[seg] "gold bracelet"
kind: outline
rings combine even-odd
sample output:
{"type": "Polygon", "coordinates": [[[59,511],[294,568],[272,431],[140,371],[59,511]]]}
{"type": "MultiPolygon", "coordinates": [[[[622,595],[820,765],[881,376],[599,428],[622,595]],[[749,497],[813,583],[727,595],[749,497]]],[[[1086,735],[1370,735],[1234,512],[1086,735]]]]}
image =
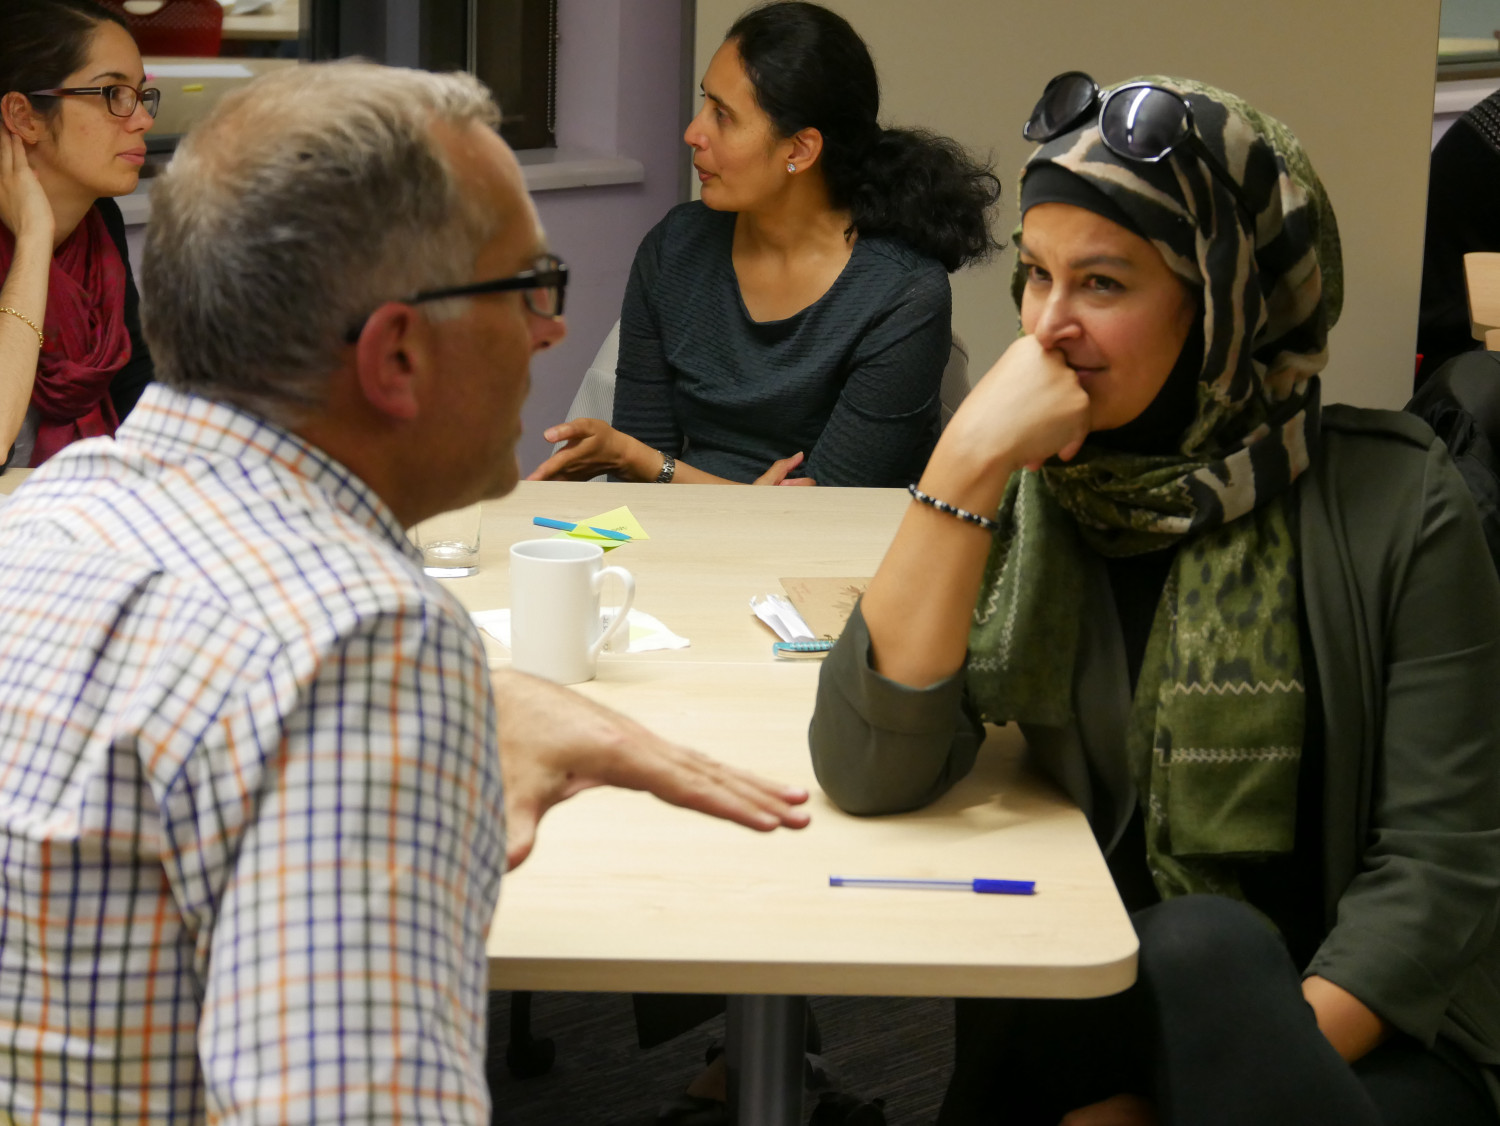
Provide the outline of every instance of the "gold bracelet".
{"type": "Polygon", "coordinates": [[[6,306],[0,306],[0,313],[4,313],[9,314],[19,319],[29,327],[36,333],[38,340],[39,348],[45,348],[45,338],[42,332],[33,321],[17,310],[6,306]]]}

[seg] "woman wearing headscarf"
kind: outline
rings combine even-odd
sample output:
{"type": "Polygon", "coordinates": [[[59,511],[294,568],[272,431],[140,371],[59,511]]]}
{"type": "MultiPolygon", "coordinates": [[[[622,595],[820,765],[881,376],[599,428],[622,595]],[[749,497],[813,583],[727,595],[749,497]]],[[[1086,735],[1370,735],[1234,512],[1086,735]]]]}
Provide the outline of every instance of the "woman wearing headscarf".
{"type": "Polygon", "coordinates": [[[1048,1124],[1495,1123],[1500,1053],[1500,731],[1492,687],[1500,676],[1500,596],[1471,499],[1431,430],[1405,414],[1318,405],[1327,329],[1339,315],[1342,273],[1333,210],[1302,149],[1285,127],[1227,94],[1193,82],[1151,78],[1103,92],[1076,71],[1051,82],[1026,130],[1042,143],[1024,169],[1017,287],[1023,331],[945,429],[885,560],[824,668],[810,738],[819,781],[843,809],[874,814],[922,807],[971,769],[987,723],[1019,722],[1034,758],[1085,810],[1140,937],[1138,983],[1121,995],[1089,1002],[960,1001],[957,1065],[941,1120],[1048,1124]]]}

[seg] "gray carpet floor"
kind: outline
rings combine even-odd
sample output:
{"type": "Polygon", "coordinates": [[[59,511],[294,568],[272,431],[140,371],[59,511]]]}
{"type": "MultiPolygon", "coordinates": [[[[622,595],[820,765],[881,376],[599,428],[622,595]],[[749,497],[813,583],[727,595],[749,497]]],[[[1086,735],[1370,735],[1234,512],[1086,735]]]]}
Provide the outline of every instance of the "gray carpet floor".
{"type": "MultiPolygon", "coordinates": [[[[637,1046],[630,997],[618,994],[538,993],[533,1000],[532,1034],[553,1039],[557,1056],[550,1073],[531,1079],[513,1079],[504,1066],[509,994],[499,992],[491,996],[490,1080],[496,1126],[609,1126],[649,1117],[660,1105],[677,1095],[703,1066],[704,1051],[712,1041],[724,1039],[722,1016],[655,1049],[643,1050],[637,1046]]],[[[883,1097],[889,1126],[929,1126],[935,1118],[952,1063],[952,1002],[932,999],[821,997],[812,999],[813,1011],[822,1033],[825,1059],[841,1089],[864,1098],[883,1097]]]]}

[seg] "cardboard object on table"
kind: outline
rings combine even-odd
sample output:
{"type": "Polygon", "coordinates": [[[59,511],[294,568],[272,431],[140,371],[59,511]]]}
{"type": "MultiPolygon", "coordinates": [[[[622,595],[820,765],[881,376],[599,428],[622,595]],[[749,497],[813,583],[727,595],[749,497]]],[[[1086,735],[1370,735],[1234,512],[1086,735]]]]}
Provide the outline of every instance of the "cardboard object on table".
{"type": "Polygon", "coordinates": [[[1500,327],[1500,252],[1470,252],[1463,255],[1463,262],[1472,334],[1475,340],[1486,341],[1489,330],[1500,327]]]}
{"type": "Polygon", "coordinates": [[[871,578],[782,578],[780,581],[790,600],[802,616],[815,638],[822,640],[836,640],[840,635],[857,602],[869,585],[871,578]]]}

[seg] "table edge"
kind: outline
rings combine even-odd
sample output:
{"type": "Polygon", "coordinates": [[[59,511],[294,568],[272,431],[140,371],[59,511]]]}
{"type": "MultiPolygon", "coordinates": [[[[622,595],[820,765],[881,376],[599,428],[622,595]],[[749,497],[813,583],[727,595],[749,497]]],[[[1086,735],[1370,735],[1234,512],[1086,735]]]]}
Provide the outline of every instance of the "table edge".
{"type": "Polygon", "coordinates": [[[840,962],[793,964],[731,961],[597,961],[557,958],[489,958],[490,989],[568,992],[654,992],[939,997],[1006,997],[1082,999],[1114,995],[1136,982],[1138,945],[1132,932],[1126,950],[1107,960],[1090,964],[979,966],[972,964],[901,966],[840,962]]]}

